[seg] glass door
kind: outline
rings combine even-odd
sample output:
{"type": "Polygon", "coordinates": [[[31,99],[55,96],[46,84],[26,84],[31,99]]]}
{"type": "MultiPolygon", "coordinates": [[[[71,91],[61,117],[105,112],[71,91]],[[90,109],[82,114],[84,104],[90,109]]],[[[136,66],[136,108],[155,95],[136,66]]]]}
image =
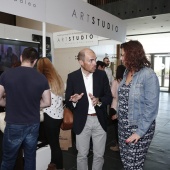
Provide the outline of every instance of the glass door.
{"type": "Polygon", "coordinates": [[[169,80],[170,76],[170,56],[168,55],[162,54],[164,55],[159,54],[155,54],[157,55],[154,55],[154,71],[155,71],[157,75],[159,80],[160,88],[161,91],[165,91],[170,92],[169,86],[170,82],[169,80]]]}

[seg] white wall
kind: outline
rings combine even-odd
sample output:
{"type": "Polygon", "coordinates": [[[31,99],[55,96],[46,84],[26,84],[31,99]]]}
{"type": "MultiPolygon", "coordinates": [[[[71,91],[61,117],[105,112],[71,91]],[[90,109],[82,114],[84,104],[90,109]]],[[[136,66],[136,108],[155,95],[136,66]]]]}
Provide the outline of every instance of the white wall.
{"type": "MultiPolygon", "coordinates": [[[[0,38],[5,38],[16,39],[24,41],[32,41],[32,34],[35,34],[42,35],[42,32],[40,31],[35,30],[31,29],[23,28],[15,26],[8,25],[2,24],[0,24],[0,38]]],[[[48,33],[47,32],[47,36],[52,37],[52,34],[48,33]]]]}
{"type": "Polygon", "coordinates": [[[96,53],[97,59],[97,60],[101,60],[102,61],[105,56],[106,52],[107,53],[109,58],[114,54],[114,45],[97,45],[99,46],[95,46],[89,47],[96,53]]]}
{"type": "Polygon", "coordinates": [[[80,68],[80,66],[77,59],[76,58],[77,55],[79,51],[83,49],[84,48],[86,47],[78,47],[76,48],[55,49],[54,52],[55,56],[53,58],[54,63],[55,67],[61,76],[64,82],[66,82],[67,78],[67,75],[71,72],[76,70],[80,68]]]}
{"type": "Polygon", "coordinates": [[[115,56],[117,52],[116,53],[116,48],[117,44],[119,44],[121,43],[113,40],[102,40],[104,41],[99,41],[99,45],[98,46],[94,46],[90,47],[96,54],[97,58],[97,60],[101,60],[101,62],[106,55],[106,53],[109,58],[111,62],[115,62],[113,60],[113,56],[115,56]]]}
{"type": "Polygon", "coordinates": [[[98,46],[94,46],[90,47],[96,54],[97,58],[97,60],[103,61],[103,59],[107,54],[107,56],[112,64],[113,64],[112,67],[114,75],[115,76],[117,65],[117,58],[115,58],[117,53],[117,44],[121,44],[120,42],[112,40],[101,40],[103,41],[99,41],[99,45],[98,46]]]}

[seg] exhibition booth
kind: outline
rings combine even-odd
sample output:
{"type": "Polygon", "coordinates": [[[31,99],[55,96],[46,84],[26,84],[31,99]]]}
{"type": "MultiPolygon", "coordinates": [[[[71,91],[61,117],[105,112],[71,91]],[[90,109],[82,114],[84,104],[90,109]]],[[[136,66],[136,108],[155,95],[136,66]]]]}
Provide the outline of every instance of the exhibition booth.
{"type": "MultiPolygon", "coordinates": [[[[41,57],[46,56],[50,58],[59,73],[65,82],[69,73],[79,68],[76,56],[80,50],[86,47],[91,48],[96,54],[99,60],[100,60],[107,55],[111,56],[110,60],[114,60],[117,56],[116,45],[125,41],[126,31],[126,26],[122,20],[100,9],[80,0],[29,0],[21,1],[5,0],[0,0],[0,11],[18,16],[17,26],[11,26],[3,24],[0,24],[0,47],[6,50],[7,46],[7,43],[11,45],[10,40],[21,43],[19,49],[31,45],[38,49],[41,57]],[[47,31],[48,26],[53,27],[59,26],[62,29],[54,31],[50,32],[47,31]],[[37,30],[37,22],[42,29],[43,30],[37,30]],[[2,43],[6,43],[6,47],[3,46],[2,43]],[[22,25],[27,25],[24,29],[22,25]]],[[[50,150],[48,146],[37,150],[37,170],[45,170],[50,160],[50,150]],[[43,157],[45,153],[46,158],[43,157]]],[[[4,117],[6,113],[1,114],[0,126],[2,133],[5,126],[4,117]]],[[[3,63],[1,63],[0,69],[4,70],[3,63]]],[[[18,49],[15,46],[13,43],[13,49],[18,49]]]]}
{"type": "MultiPolygon", "coordinates": [[[[32,34],[37,35],[41,35],[43,39],[42,40],[43,42],[47,41],[45,37],[50,37],[51,47],[51,54],[53,59],[53,63],[61,75],[64,81],[66,81],[68,73],[78,68],[79,66],[75,58],[79,50],[84,47],[90,47],[97,53],[97,57],[104,57],[105,54],[112,55],[111,57],[115,58],[116,52],[116,44],[120,43],[125,41],[126,31],[126,27],[123,21],[116,17],[98,8],[91,5],[80,0],[73,0],[69,1],[65,0],[55,0],[47,1],[43,0],[39,1],[35,0],[23,1],[12,1],[10,0],[6,1],[0,0],[1,4],[0,11],[16,15],[17,16],[16,23],[17,27],[8,27],[8,25],[3,26],[2,29],[0,26],[0,38],[5,38],[16,39],[24,41],[33,41],[32,34]],[[77,42],[77,40],[72,38],[76,33],[80,38],[83,34],[87,34],[83,40],[77,42]],[[9,4],[14,8],[8,8],[9,4]],[[57,30],[56,26],[61,28],[57,30]],[[110,46],[115,43],[114,47],[110,46]],[[55,27],[55,29],[51,28],[55,27]],[[68,31],[68,33],[64,31],[68,31]]],[[[46,56],[46,50],[45,44],[47,43],[43,43],[44,47],[43,46],[42,56],[46,56]]]]}

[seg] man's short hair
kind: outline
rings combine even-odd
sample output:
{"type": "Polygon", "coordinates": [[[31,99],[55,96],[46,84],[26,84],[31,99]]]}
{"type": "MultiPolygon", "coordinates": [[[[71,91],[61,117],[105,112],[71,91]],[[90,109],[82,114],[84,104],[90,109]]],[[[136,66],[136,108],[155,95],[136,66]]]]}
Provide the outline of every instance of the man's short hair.
{"type": "Polygon", "coordinates": [[[100,65],[102,68],[107,66],[106,65],[105,63],[101,61],[97,61],[96,63],[96,67],[97,69],[100,65]]]}
{"type": "Polygon", "coordinates": [[[104,57],[103,59],[103,63],[105,59],[110,59],[108,57],[104,57]]]}
{"type": "Polygon", "coordinates": [[[85,55],[85,51],[83,50],[79,52],[77,58],[79,60],[80,60],[84,61],[85,55]]]}
{"type": "Polygon", "coordinates": [[[86,48],[82,50],[78,53],[77,58],[79,60],[80,60],[84,61],[85,55],[86,52],[89,51],[94,53],[95,54],[93,50],[86,48]]]}
{"type": "Polygon", "coordinates": [[[22,58],[24,62],[26,60],[31,62],[32,64],[37,58],[38,60],[38,53],[36,49],[32,47],[28,47],[24,49],[22,53],[22,58]]]}

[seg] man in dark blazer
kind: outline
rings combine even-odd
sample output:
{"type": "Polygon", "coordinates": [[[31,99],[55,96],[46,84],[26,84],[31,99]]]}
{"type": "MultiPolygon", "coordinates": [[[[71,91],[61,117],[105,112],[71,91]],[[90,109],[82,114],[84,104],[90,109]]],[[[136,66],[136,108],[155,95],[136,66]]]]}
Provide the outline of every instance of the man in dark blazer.
{"type": "Polygon", "coordinates": [[[93,144],[93,154],[94,152],[92,170],[102,170],[103,165],[104,161],[103,155],[104,155],[106,139],[107,119],[107,105],[111,103],[112,97],[108,79],[105,71],[97,70],[96,67],[96,56],[94,52],[90,49],[87,48],[80,51],[78,55],[78,60],[81,67],[79,70],[73,72],[68,75],[67,83],[66,94],[65,98],[67,107],[73,110],[74,116],[73,130],[76,135],[76,146],[78,151],[77,160],[77,170],[88,170],[87,157],[89,150],[90,139],[92,136],[93,144]]]}

